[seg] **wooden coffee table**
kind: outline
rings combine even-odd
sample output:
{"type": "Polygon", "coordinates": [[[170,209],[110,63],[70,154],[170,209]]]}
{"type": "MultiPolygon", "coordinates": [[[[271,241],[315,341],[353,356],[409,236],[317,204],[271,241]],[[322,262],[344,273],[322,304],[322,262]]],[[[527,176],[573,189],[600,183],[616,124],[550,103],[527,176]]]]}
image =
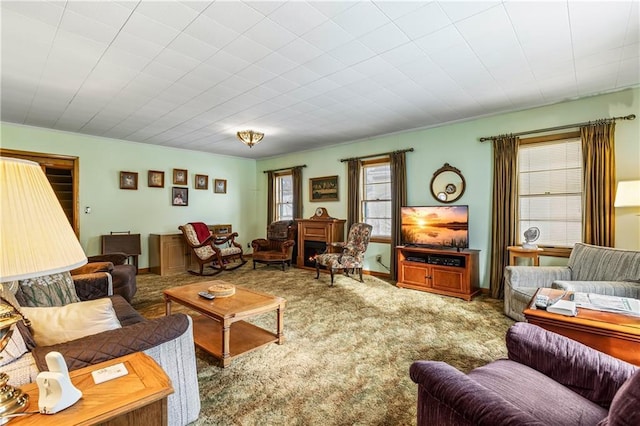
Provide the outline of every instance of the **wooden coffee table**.
{"type": "Polygon", "coordinates": [[[565,293],[565,298],[569,298],[572,293],[561,290],[540,287],[534,296],[528,308],[523,311],[528,322],[573,339],[602,352],[636,365],[640,365],[640,317],[628,315],[578,308],[578,315],[573,317],[550,313],[545,310],[537,309],[534,302],[537,294],[547,295],[551,299],[558,297],[565,293]]]}
{"type": "Polygon", "coordinates": [[[283,324],[284,320],[284,311],[286,300],[282,298],[236,286],[236,291],[233,296],[208,300],[198,295],[199,291],[205,291],[214,282],[208,281],[173,288],[163,291],[166,304],[166,315],[170,315],[172,300],[201,314],[193,317],[194,329],[194,340],[196,345],[220,360],[223,368],[228,366],[235,357],[274,342],[284,344],[283,324]],[[277,333],[273,333],[242,320],[275,310],[277,314],[277,333]],[[233,323],[233,333],[230,332],[233,323]]]}

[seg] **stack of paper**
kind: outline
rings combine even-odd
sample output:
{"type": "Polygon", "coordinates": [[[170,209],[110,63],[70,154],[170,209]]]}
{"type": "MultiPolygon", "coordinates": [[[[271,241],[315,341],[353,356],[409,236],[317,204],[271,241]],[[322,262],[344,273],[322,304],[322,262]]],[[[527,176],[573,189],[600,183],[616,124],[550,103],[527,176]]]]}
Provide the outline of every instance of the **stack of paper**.
{"type": "Polygon", "coordinates": [[[559,314],[567,316],[576,316],[577,312],[576,303],[572,301],[564,300],[560,300],[551,305],[547,306],[547,312],[559,314]]]}
{"type": "Polygon", "coordinates": [[[631,298],[605,295],[590,293],[574,293],[574,301],[577,306],[588,309],[625,314],[629,315],[640,316],[640,300],[631,298]]]}

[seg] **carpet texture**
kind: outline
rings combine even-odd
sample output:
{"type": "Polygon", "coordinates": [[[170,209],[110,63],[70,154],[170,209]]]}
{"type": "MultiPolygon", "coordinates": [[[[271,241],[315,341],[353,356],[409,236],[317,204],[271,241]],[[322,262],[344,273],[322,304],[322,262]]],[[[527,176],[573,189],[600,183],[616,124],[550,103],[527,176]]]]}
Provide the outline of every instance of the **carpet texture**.
{"type": "MultiPolygon", "coordinates": [[[[513,321],[503,315],[503,302],[480,295],[471,302],[408,289],[400,289],[385,280],[365,275],[365,283],[337,274],[334,288],[329,286],[329,275],[323,273],[317,281],[313,271],[291,268],[284,272],[272,266],[259,265],[254,272],[250,263],[234,271],[221,273],[213,278],[282,297],[287,300],[284,324],[285,344],[271,344],[237,358],[225,369],[219,368],[216,360],[205,352],[196,349],[198,376],[202,409],[196,425],[416,425],[417,386],[409,379],[408,368],[414,360],[443,360],[465,372],[506,355],[505,333],[513,321]]],[[[164,315],[163,289],[210,279],[186,274],[164,277],[152,274],[138,275],[138,290],[132,305],[148,318],[164,315]]],[[[276,316],[273,311],[250,321],[275,333],[276,316]]],[[[185,308],[173,303],[174,312],[190,312],[185,308]]]]}

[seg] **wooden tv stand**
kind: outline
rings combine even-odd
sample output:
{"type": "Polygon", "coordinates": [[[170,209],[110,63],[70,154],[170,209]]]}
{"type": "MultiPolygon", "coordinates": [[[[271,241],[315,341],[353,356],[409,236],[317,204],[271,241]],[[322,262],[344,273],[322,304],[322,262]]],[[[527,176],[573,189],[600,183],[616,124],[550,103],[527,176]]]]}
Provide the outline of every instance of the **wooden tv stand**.
{"type": "Polygon", "coordinates": [[[398,261],[398,287],[407,288],[460,298],[469,301],[480,292],[479,285],[479,250],[471,250],[467,249],[462,251],[433,249],[403,246],[397,246],[396,250],[398,261]]]}

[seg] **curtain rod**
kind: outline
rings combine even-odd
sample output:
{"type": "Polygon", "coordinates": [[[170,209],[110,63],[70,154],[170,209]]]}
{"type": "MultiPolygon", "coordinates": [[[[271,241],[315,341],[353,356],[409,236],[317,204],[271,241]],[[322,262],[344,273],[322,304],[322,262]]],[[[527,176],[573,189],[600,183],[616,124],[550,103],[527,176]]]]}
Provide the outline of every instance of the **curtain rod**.
{"type": "MultiPolygon", "coordinates": [[[[636,117],[635,113],[630,115],[617,117],[600,119],[600,120],[586,122],[560,126],[549,128],[540,129],[523,132],[509,134],[509,136],[520,136],[525,135],[545,132],[565,129],[585,126],[596,123],[600,121],[606,121],[627,120],[634,120],[636,117]]],[[[492,141],[501,137],[502,136],[493,136],[489,137],[481,137],[479,142],[483,142],[491,140],[492,141]]]]}
{"type": "Polygon", "coordinates": [[[343,159],[339,161],[344,162],[352,160],[358,160],[368,158],[376,157],[398,153],[408,152],[412,152],[414,151],[413,147],[408,149],[400,150],[388,152],[377,154],[368,155],[359,157],[355,157],[343,159]]]}
{"type": "Polygon", "coordinates": [[[303,165],[287,167],[278,169],[268,170],[263,171],[263,173],[275,172],[284,170],[288,170],[293,169],[298,167],[303,168],[307,167],[306,164],[303,164],[303,165]]]}

